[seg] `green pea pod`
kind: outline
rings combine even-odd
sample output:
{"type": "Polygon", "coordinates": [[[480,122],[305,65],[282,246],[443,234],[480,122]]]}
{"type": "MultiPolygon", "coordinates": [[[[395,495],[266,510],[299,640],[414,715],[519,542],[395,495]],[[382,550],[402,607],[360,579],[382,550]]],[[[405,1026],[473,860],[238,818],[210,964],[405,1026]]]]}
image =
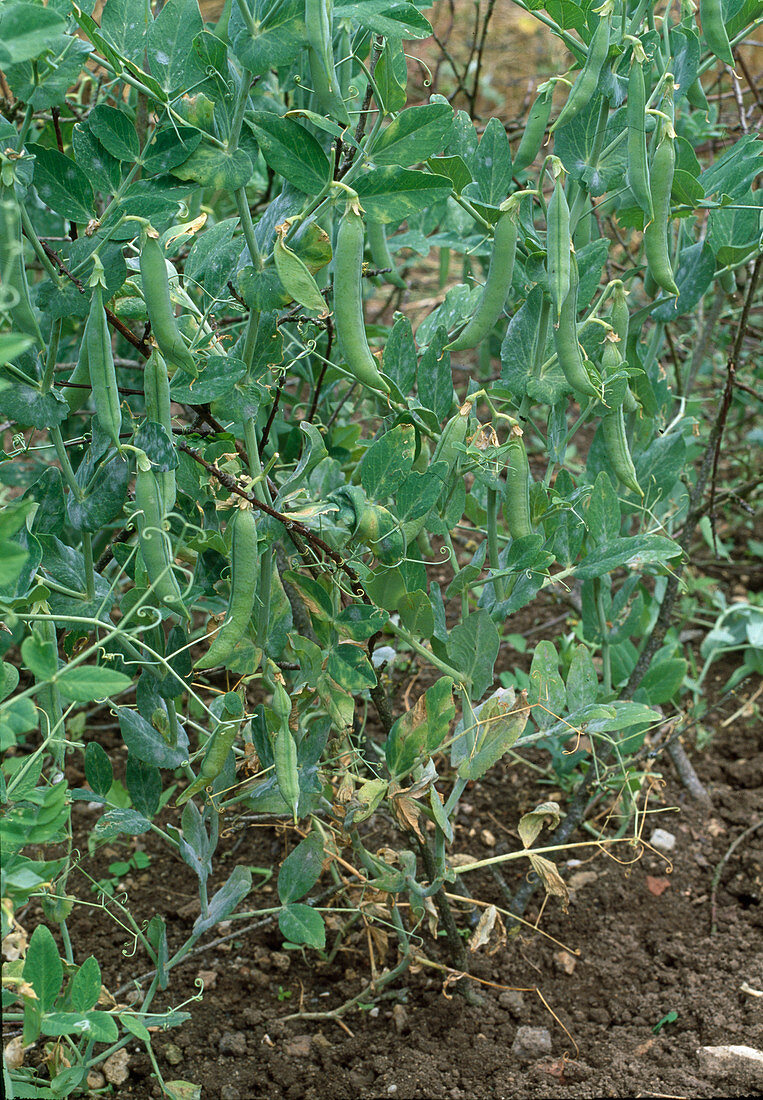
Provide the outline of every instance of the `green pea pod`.
{"type": "Polygon", "coordinates": [[[606,455],[611,469],[621,483],[641,497],[644,495],[638,481],[628,445],[625,427],[623,406],[621,406],[606,413],[602,418],[601,427],[606,455]]]}
{"type": "MultiPolygon", "coordinates": [[[[165,361],[157,349],[153,349],[151,354],[144,367],[144,395],[146,416],[151,421],[161,425],[171,441],[173,436],[169,380],[165,361]]],[[[176,497],[176,477],[174,469],[156,474],[161,489],[165,516],[174,508],[176,497]]]]}
{"type": "Polygon", "coordinates": [[[705,112],[709,111],[709,104],[700,78],[698,76],[687,89],[686,97],[691,106],[698,110],[705,112]]]}
{"type": "MultiPolygon", "coordinates": [[[[627,302],[627,294],[622,284],[617,284],[614,289],[610,319],[613,329],[619,340],[618,347],[618,356],[624,358],[628,339],[630,317],[627,302]]],[[[636,412],[640,407],[630,388],[630,384],[626,383],[625,394],[623,404],[624,412],[629,413],[636,412]]]]}
{"type": "Polygon", "coordinates": [[[363,310],[362,285],[362,273],[364,242],[363,221],[356,202],[351,200],[347,205],[338,229],[334,263],[333,307],[338,345],[349,373],[364,386],[385,394],[389,394],[389,387],[379,372],[376,361],[370,350],[367,340],[363,310]]]}
{"type": "Polygon", "coordinates": [[[122,450],[119,436],[122,420],[121,407],[109,328],[102,298],[102,287],[94,286],[90,308],[83,337],[85,344],[93,402],[99,425],[112,441],[117,449],[122,450]]]}
{"type": "Polygon", "coordinates": [[[372,259],[375,266],[383,271],[382,277],[384,281],[401,289],[407,289],[407,284],[396,269],[395,262],[390,252],[385,230],[383,223],[368,218],[367,227],[367,236],[372,259]]]}
{"type": "Polygon", "coordinates": [[[314,277],[300,256],[287,246],[284,239],[288,228],[287,222],[276,227],[276,238],[274,246],[274,261],[279,278],[284,288],[293,300],[305,307],[308,311],[321,317],[327,316],[328,312],[324,299],[314,277]]]}
{"type": "Polygon", "coordinates": [[[564,191],[563,174],[560,170],[556,178],[554,190],[547,211],[547,274],[550,293],[557,321],[561,314],[562,306],[570,291],[572,242],[570,232],[570,211],[564,191]]]}
{"type": "Polygon", "coordinates": [[[70,413],[75,413],[79,411],[91,395],[90,369],[88,361],[86,340],[82,339],[80,343],[79,352],[77,363],[61,393],[69,407],[70,413]]]}
{"type": "Polygon", "coordinates": [[[646,94],[643,67],[640,62],[634,61],[629,75],[626,117],[628,130],[627,143],[627,157],[628,161],[627,176],[628,185],[636,201],[644,214],[645,225],[650,223],[654,216],[647,152],[645,123],[646,115],[646,94]]]}
{"type": "Polygon", "coordinates": [[[570,282],[570,289],[563,303],[558,323],[554,328],[554,341],[559,364],[569,385],[575,392],[594,397],[598,396],[598,391],[585,364],[577,334],[577,308],[578,274],[577,262],[573,254],[571,259],[570,282]]]}
{"type": "Polygon", "coordinates": [[[488,273],[479,304],[474,315],[457,338],[446,345],[446,350],[461,351],[475,347],[490,334],[503,311],[512,281],[518,233],[518,207],[513,204],[501,214],[494,231],[494,241],[488,273]]]}
{"type": "Polygon", "coordinates": [[[602,14],[589,44],[586,61],[571,90],[565,105],[551,128],[552,133],[559,127],[569,123],[581,113],[589,103],[596,91],[600,74],[609,50],[611,23],[611,14],[602,14]]]}
{"type": "Polygon", "coordinates": [[[198,373],[194,359],[179,330],[171,301],[168,276],[165,258],[157,233],[151,226],[143,230],[141,238],[140,268],[143,284],[143,293],[151,325],[152,334],[163,356],[171,365],[197,377],[198,373]]]}
{"type": "Polygon", "coordinates": [[[350,118],[343,98],[339,81],[336,74],[333,50],[331,0],[305,0],[305,23],[311,78],[317,104],[321,111],[347,127],[350,123],[350,118]]]}
{"type": "Polygon", "coordinates": [[[211,785],[221,772],[235,741],[239,726],[237,721],[219,723],[209,742],[199,775],[180,795],[176,800],[176,806],[181,806],[191,798],[211,785]]]}
{"type": "Polygon", "coordinates": [[[230,596],[225,620],[205,655],[196,662],[196,669],[206,669],[225,664],[244,635],[254,609],[259,574],[258,565],[258,540],[256,524],[252,509],[238,509],[231,522],[232,535],[230,596]]]}
{"type": "Polygon", "coordinates": [[[184,605],[178,584],[172,568],[169,537],[164,528],[164,514],[162,493],[155,473],[150,469],[144,470],[139,467],[136,475],[135,498],[140,547],[148,578],[160,601],[176,613],[190,619],[190,615],[184,605]]]}
{"type": "Polygon", "coordinates": [[[9,309],[13,328],[34,339],[40,349],[44,349],[45,345],[38,322],[31,303],[24,262],[20,211],[13,187],[0,184],[0,280],[10,293],[9,309]]]}
{"type": "Polygon", "coordinates": [[[505,512],[510,535],[514,540],[533,534],[533,526],[531,521],[530,500],[529,490],[531,478],[527,454],[521,433],[519,429],[510,439],[507,450],[507,458],[505,500],[505,512]]]}
{"type": "Polygon", "coordinates": [[[282,724],[276,732],[274,742],[274,758],[276,779],[281,794],[292,813],[295,823],[298,821],[298,809],[300,793],[299,778],[299,772],[297,762],[297,746],[288,724],[282,724]]]}
{"type": "Polygon", "coordinates": [[[644,230],[644,248],[648,271],[657,285],[669,295],[678,296],[679,292],[673,273],[669,247],[669,226],[671,210],[671,194],[675,165],[674,139],[665,129],[655,152],[652,167],[652,193],[654,212],[654,218],[644,230]]]}
{"type": "Polygon", "coordinates": [[[535,160],[541,150],[551,112],[555,82],[548,82],[538,88],[538,94],[530,109],[523,133],[513,161],[512,170],[515,175],[528,168],[535,160]]]}
{"type": "MultiPolygon", "coordinates": [[[[40,678],[35,675],[35,682],[43,684],[36,694],[36,702],[44,717],[44,722],[41,726],[43,736],[46,737],[57,731],[56,735],[51,743],[51,751],[57,766],[63,768],[65,749],[65,734],[62,704],[57,684],[40,678]]],[[[43,642],[53,645],[57,657],[57,635],[55,623],[51,618],[35,623],[34,632],[43,642]]]]}
{"type": "Polygon", "coordinates": [[[722,0],[700,0],[700,16],[703,36],[709,48],[716,57],[733,68],[735,62],[725,25],[723,11],[722,0]]]}

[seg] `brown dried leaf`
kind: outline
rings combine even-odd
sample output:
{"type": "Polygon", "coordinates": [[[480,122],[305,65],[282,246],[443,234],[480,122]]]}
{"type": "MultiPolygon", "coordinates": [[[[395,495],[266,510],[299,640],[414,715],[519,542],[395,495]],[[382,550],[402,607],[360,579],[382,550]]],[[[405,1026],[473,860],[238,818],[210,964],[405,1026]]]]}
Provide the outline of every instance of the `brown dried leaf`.
{"type": "Polygon", "coordinates": [[[568,889],[560,875],[556,866],[552,861],[533,853],[528,853],[533,868],[541,880],[547,894],[556,896],[562,899],[563,908],[566,910],[569,904],[569,894],[568,889]]]}

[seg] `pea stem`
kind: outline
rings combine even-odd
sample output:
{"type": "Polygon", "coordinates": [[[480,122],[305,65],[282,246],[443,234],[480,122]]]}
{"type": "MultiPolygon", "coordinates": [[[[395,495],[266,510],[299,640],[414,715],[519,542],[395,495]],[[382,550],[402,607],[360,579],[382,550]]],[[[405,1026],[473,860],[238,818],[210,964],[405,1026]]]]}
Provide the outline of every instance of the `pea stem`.
{"type": "MultiPolygon", "coordinates": [[[[487,488],[487,528],[489,559],[492,570],[496,573],[500,570],[498,532],[498,518],[499,510],[497,489],[487,488]]],[[[496,599],[501,603],[505,598],[505,586],[502,578],[494,582],[494,588],[496,599]]]]}
{"type": "Polygon", "coordinates": [[[401,625],[388,620],[386,627],[403,640],[416,652],[444,674],[454,679],[455,683],[462,684],[468,689],[471,685],[471,680],[460,672],[439,658],[422,644],[406,629],[401,625]]]}
{"type": "Polygon", "coordinates": [[[83,540],[82,544],[85,569],[85,577],[86,595],[88,600],[94,599],[95,595],[95,577],[93,557],[92,534],[89,532],[83,532],[83,540]]]}

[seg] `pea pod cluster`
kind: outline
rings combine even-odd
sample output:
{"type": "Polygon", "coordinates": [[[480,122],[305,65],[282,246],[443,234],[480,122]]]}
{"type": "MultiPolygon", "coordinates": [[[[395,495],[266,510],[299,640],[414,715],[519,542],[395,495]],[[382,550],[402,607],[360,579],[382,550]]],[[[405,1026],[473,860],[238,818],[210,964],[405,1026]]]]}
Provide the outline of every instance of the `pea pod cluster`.
{"type": "Polygon", "coordinates": [[[626,117],[627,121],[627,177],[628,185],[636,201],[644,214],[644,224],[648,225],[654,218],[650,176],[647,154],[645,119],[646,119],[646,97],[644,73],[642,64],[634,59],[629,76],[626,117]]]}
{"type": "Polygon", "coordinates": [[[723,11],[722,0],[700,0],[700,15],[703,36],[713,54],[722,61],[733,68],[735,62],[725,25],[723,11]]]}
{"type": "Polygon", "coordinates": [[[476,346],[489,335],[503,311],[512,281],[518,234],[518,204],[514,201],[500,216],[495,228],[493,246],[488,273],[479,304],[474,315],[457,338],[446,345],[446,350],[455,351],[467,350],[476,346]]]}
{"type": "Polygon", "coordinates": [[[611,24],[611,12],[601,12],[599,21],[590,42],[585,63],[572,88],[565,105],[551,128],[551,132],[575,119],[588,105],[595,94],[602,68],[609,52],[611,24]]]}
{"type": "Polygon", "coordinates": [[[206,669],[225,664],[244,635],[254,610],[259,572],[258,538],[255,519],[251,509],[238,509],[232,521],[230,597],[224,622],[205,655],[196,662],[197,669],[206,669]]]}
{"type": "Polygon", "coordinates": [[[563,302],[558,322],[554,327],[554,340],[558,362],[567,381],[574,392],[593,397],[598,396],[598,390],[592,379],[583,357],[577,334],[577,303],[579,279],[577,261],[572,254],[570,265],[570,289],[563,302]]]}
{"type": "Polygon", "coordinates": [[[122,449],[119,437],[122,417],[110,332],[103,304],[101,286],[97,285],[93,289],[90,308],[83,337],[86,348],[86,354],[94,408],[100,426],[117,448],[122,449]]]}
{"type": "MultiPolygon", "coordinates": [[[[171,442],[173,433],[169,381],[165,360],[154,348],[144,367],[144,390],[145,410],[148,420],[161,424],[171,442]]],[[[174,508],[176,497],[176,477],[174,469],[156,474],[161,489],[165,516],[174,508]]]]}
{"type": "Polygon", "coordinates": [[[511,539],[518,539],[533,534],[533,526],[531,520],[530,497],[529,493],[531,477],[528,459],[520,428],[512,429],[512,434],[507,447],[506,485],[505,492],[505,513],[511,539]]]}
{"type": "Polygon", "coordinates": [[[547,271],[548,283],[557,322],[561,314],[562,306],[570,291],[571,271],[571,255],[570,212],[564,189],[563,174],[561,170],[557,174],[554,188],[547,212],[547,271]]]}
{"type": "Polygon", "coordinates": [[[196,377],[198,373],[194,359],[179,330],[171,301],[167,266],[157,232],[150,226],[143,230],[141,237],[140,267],[145,303],[151,325],[152,334],[164,358],[172,365],[196,377]]]}
{"type": "MultiPolygon", "coordinates": [[[[671,195],[675,166],[674,132],[671,121],[661,120],[659,138],[651,168],[654,218],[644,230],[644,248],[648,272],[658,287],[670,296],[677,296],[679,291],[675,281],[670,254],[669,232],[671,212],[671,195]]],[[[672,109],[672,84],[668,83],[665,106],[672,109]]]]}
{"type": "Polygon", "coordinates": [[[238,721],[226,721],[219,723],[209,741],[203,762],[198,777],[180,795],[176,801],[176,805],[180,806],[199,793],[212,785],[215,779],[219,776],[232,749],[239,727],[238,721]]]}
{"type": "Polygon", "coordinates": [[[149,581],[161,602],[170,609],[186,618],[190,616],[183,602],[178,583],[172,568],[171,544],[164,526],[164,504],[161,490],[155,472],[149,467],[144,469],[139,463],[135,487],[135,499],[140,548],[149,581]]]}
{"type": "Polygon", "coordinates": [[[363,220],[355,201],[349,201],[340,222],[334,256],[333,308],[338,345],[349,373],[359,382],[369,388],[385,394],[389,394],[389,387],[380,373],[367,341],[363,309],[362,282],[362,273],[364,242],[363,220]]]}
{"type": "Polygon", "coordinates": [[[278,721],[277,727],[273,732],[273,746],[276,780],[281,794],[293,815],[295,823],[298,819],[298,809],[300,793],[296,743],[290,727],[290,722],[292,706],[290,697],[283,683],[283,677],[277,668],[271,666],[269,661],[269,666],[264,679],[273,691],[271,707],[278,721]]]}
{"type": "Polygon", "coordinates": [[[538,87],[538,94],[530,109],[522,136],[513,161],[512,168],[514,173],[522,172],[534,162],[542,147],[551,111],[555,81],[550,81],[538,87]]]}

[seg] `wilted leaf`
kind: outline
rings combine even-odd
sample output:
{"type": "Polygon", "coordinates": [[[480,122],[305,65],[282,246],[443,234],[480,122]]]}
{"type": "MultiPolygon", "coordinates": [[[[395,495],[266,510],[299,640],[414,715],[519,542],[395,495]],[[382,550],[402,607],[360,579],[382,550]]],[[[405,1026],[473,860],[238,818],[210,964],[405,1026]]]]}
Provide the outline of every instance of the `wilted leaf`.
{"type": "Polygon", "coordinates": [[[535,841],[543,828],[544,824],[548,824],[550,828],[555,829],[559,823],[561,816],[559,804],[551,801],[540,805],[530,812],[521,817],[518,827],[519,834],[525,848],[529,848],[535,841]]]}

